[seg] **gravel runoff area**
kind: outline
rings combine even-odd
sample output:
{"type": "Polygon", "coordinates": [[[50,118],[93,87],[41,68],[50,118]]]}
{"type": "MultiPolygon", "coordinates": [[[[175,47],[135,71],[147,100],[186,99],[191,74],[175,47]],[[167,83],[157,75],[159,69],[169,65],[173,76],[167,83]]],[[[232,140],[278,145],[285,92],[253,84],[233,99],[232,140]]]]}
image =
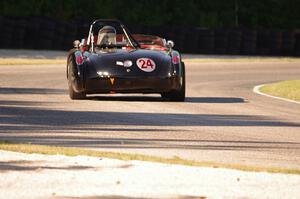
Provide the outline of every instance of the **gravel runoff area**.
{"type": "Polygon", "coordinates": [[[0,198],[7,198],[11,199],[18,198],[60,198],[72,199],[77,198],[89,199],[102,198],[119,198],[123,199],[134,198],[290,198],[299,198],[300,194],[300,175],[282,174],[275,174],[260,172],[247,172],[229,169],[213,168],[195,167],[136,161],[124,161],[112,159],[82,156],[70,157],[62,155],[53,155],[27,154],[0,150],[0,198]]]}

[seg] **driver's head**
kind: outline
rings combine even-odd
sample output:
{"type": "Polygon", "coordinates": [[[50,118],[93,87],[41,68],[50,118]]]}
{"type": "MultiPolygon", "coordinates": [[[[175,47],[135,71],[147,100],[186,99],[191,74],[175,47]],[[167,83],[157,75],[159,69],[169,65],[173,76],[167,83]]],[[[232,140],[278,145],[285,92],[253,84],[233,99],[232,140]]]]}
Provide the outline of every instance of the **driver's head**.
{"type": "Polygon", "coordinates": [[[114,27],[110,26],[105,26],[99,30],[98,35],[97,41],[97,45],[103,45],[116,44],[116,31],[114,27]]]}

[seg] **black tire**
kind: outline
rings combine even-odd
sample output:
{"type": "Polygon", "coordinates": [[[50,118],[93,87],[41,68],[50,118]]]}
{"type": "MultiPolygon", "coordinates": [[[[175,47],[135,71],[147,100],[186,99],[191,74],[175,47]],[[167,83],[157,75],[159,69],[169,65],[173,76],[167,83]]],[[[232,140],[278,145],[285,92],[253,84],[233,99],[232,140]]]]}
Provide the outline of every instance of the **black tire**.
{"type": "Polygon", "coordinates": [[[186,94],[185,87],[185,66],[183,62],[182,63],[182,81],[179,89],[177,90],[172,91],[164,93],[161,93],[162,98],[166,99],[170,101],[179,102],[184,102],[185,100],[185,92],[186,94]]]}
{"type": "Polygon", "coordinates": [[[75,65],[74,60],[71,55],[68,61],[68,68],[67,72],[68,74],[67,78],[68,78],[69,97],[73,100],[84,99],[86,98],[86,94],[83,92],[76,92],[74,89],[76,83],[76,79],[77,67],[75,65]]]}

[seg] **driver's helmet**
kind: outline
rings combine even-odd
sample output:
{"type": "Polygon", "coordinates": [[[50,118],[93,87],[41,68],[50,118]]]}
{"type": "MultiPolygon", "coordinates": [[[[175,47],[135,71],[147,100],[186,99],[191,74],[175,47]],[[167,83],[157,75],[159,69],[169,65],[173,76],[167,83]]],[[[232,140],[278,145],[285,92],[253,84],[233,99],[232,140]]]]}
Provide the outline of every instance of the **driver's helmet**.
{"type": "Polygon", "coordinates": [[[97,41],[97,45],[115,45],[116,43],[116,29],[114,27],[110,26],[105,26],[99,30],[98,35],[97,41]]]}

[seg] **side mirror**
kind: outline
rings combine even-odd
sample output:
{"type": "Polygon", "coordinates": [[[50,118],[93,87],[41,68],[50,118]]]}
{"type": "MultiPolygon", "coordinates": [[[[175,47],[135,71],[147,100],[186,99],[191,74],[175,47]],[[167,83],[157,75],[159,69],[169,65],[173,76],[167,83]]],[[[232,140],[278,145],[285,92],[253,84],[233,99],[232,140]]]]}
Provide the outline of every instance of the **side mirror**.
{"type": "Polygon", "coordinates": [[[168,40],[166,46],[169,48],[173,48],[175,44],[174,43],[172,40],[168,40]]]}
{"type": "Polygon", "coordinates": [[[80,41],[79,40],[75,40],[73,43],[73,47],[75,48],[79,48],[80,44],[80,41]]]}

